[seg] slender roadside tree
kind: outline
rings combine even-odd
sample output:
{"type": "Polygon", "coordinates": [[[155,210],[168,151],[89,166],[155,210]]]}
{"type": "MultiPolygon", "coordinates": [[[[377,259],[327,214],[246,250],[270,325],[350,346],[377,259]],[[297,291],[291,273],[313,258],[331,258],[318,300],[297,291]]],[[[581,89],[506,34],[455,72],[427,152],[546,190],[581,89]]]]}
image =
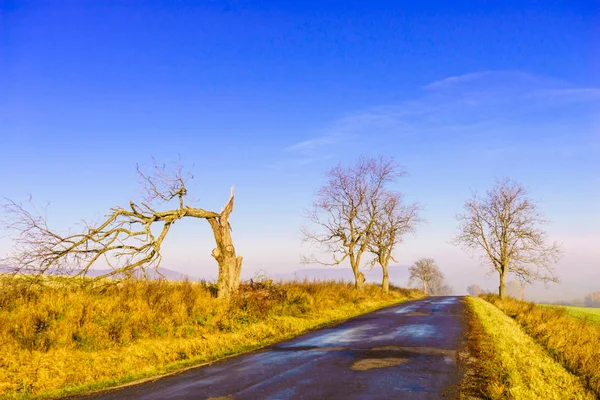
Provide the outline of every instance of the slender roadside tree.
{"type": "Polygon", "coordinates": [[[373,260],[370,262],[371,266],[378,264],[382,267],[382,290],[387,293],[389,290],[389,278],[388,267],[390,260],[397,262],[393,256],[394,251],[398,244],[402,242],[405,234],[414,230],[416,225],[420,220],[418,213],[419,208],[416,203],[410,204],[404,204],[401,193],[386,191],[381,198],[381,206],[376,208],[380,211],[375,220],[373,232],[371,240],[368,245],[368,249],[374,256],[373,260]]]}
{"type": "Polygon", "coordinates": [[[338,265],[348,259],[354,275],[356,288],[360,289],[364,283],[364,275],[360,270],[362,257],[371,242],[376,222],[386,193],[385,186],[404,174],[394,160],[382,157],[376,158],[361,157],[354,165],[347,167],[337,164],[327,174],[327,183],[318,190],[312,209],[307,214],[307,219],[314,226],[302,229],[305,241],[315,246],[320,250],[330,255],[330,261],[324,261],[314,256],[304,257],[304,262],[326,265],[338,265]]]}
{"type": "Polygon", "coordinates": [[[416,261],[409,269],[410,274],[409,281],[409,285],[416,284],[420,286],[425,294],[438,294],[434,291],[437,287],[441,287],[441,282],[443,281],[444,277],[434,259],[430,258],[423,258],[416,261]]]}
{"type": "Polygon", "coordinates": [[[535,281],[559,282],[553,274],[552,265],[557,262],[560,256],[560,246],[556,243],[548,243],[546,233],[540,226],[546,223],[533,201],[527,197],[527,192],[519,183],[506,178],[497,181],[494,187],[488,191],[486,197],[479,197],[475,194],[471,199],[466,201],[464,213],[456,216],[460,224],[459,231],[453,242],[471,251],[482,251],[482,264],[490,266],[499,276],[499,296],[506,297],[506,277],[511,274],[524,283],[531,283],[535,281]]]}
{"type": "Polygon", "coordinates": [[[216,245],[212,253],[219,266],[218,283],[218,297],[227,297],[238,289],[243,257],[237,256],[231,235],[229,218],[234,206],[234,192],[232,187],[230,198],[219,213],[185,205],[188,192],[185,182],[193,176],[184,173],[180,164],[173,167],[160,166],[155,163],[149,174],[137,167],[146,195],[140,203],[130,202],[127,208],[113,207],[102,223],[93,225],[87,224],[83,232],[65,235],[53,230],[48,226],[45,214],[34,211],[24,205],[8,199],[4,205],[8,219],[7,228],[15,232],[15,244],[13,254],[2,261],[4,265],[8,265],[13,272],[41,275],[46,274],[58,274],[85,276],[96,263],[103,262],[112,270],[99,278],[112,276],[131,277],[141,274],[145,276],[151,267],[157,272],[161,261],[161,247],[174,222],[184,218],[198,218],[207,220],[212,230],[216,245]],[[175,208],[159,210],[157,206],[175,203],[175,208]]]}

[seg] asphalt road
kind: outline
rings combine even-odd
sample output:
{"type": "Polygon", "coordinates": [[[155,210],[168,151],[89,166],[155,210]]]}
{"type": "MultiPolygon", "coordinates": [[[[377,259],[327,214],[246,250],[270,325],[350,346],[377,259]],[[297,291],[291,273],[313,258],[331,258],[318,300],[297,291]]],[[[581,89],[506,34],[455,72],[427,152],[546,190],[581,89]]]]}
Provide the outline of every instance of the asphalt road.
{"type": "Polygon", "coordinates": [[[202,367],[141,384],[84,397],[88,399],[141,399],[148,400],[179,399],[401,399],[434,399],[455,397],[452,387],[461,379],[457,364],[457,350],[463,331],[461,315],[463,306],[460,297],[432,297],[397,305],[351,319],[336,326],[321,329],[255,352],[230,358],[202,367]]]}

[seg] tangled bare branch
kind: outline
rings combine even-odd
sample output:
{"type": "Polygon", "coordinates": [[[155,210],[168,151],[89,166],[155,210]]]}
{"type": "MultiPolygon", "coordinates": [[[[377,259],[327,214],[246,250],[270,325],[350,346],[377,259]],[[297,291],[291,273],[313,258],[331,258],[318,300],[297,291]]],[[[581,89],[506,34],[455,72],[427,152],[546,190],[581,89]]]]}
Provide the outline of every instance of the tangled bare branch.
{"type": "MultiPolygon", "coordinates": [[[[71,234],[60,234],[48,227],[45,211],[41,212],[29,202],[29,206],[5,198],[4,213],[9,217],[5,227],[15,234],[13,254],[2,261],[14,273],[41,274],[54,274],[84,276],[101,260],[110,267],[110,272],[101,277],[117,275],[128,277],[139,271],[145,274],[150,267],[157,271],[162,259],[161,246],[172,225],[178,220],[187,217],[207,219],[213,229],[218,248],[225,247],[235,256],[230,236],[227,236],[230,229],[228,218],[233,208],[233,191],[228,203],[220,213],[185,205],[187,190],[182,167],[178,164],[172,169],[156,164],[148,175],[137,166],[138,172],[143,181],[146,198],[140,204],[130,201],[128,208],[118,207],[112,209],[103,222],[95,226],[86,223],[83,232],[71,234]],[[157,199],[159,203],[167,203],[176,199],[179,207],[163,211],[157,210],[150,204],[157,199]],[[221,229],[221,222],[226,223],[226,229],[221,229]]],[[[241,257],[237,258],[241,269],[241,257]]],[[[220,262],[221,258],[215,257],[220,262]]]]}

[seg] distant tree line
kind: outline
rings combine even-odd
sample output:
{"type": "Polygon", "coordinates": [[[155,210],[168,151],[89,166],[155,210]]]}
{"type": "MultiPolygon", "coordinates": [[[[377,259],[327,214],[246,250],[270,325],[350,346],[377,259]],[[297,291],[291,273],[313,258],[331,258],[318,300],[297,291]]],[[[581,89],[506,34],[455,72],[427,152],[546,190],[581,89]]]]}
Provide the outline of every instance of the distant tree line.
{"type": "Polygon", "coordinates": [[[600,308],[600,291],[596,291],[587,295],[586,296],[584,300],[584,304],[587,308],[588,307],[600,308]]]}

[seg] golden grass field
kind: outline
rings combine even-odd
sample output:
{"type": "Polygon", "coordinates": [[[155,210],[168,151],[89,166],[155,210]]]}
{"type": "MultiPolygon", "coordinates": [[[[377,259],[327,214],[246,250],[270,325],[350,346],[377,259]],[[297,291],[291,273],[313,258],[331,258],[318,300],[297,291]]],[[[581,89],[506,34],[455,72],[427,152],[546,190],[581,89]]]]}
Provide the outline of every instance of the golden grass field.
{"type": "Polygon", "coordinates": [[[379,285],[369,285],[357,292],[352,284],[340,282],[302,282],[245,284],[234,298],[228,301],[215,298],[213,285],[201,283],[158,281],[126,281],[99,289],[87,289],[70,278],[52,278],[33,285],[22,279],[0,278],[0,398],[56,397],[93,390],[165,373],[271,344],[323,325],[406,300],[423,296],[420,291],[395,288],[385,295],[379,285]]]}
{"type": "Polygon", "coordinates": [[[480,398],[503,399],[596,399],[595,394],[585,387],[584,380],[569,372],[558,362],[553,359],[544,348],[522,330],[518,323],[493,305],[480,298],[467,297],[467,337],[470,356],[477,360],[476,365],[471,365],[465,379],[469,381],[470,388],[460,390],[463,398],[469,398],[467,392],[480,398]]]}
{"type": "Polygon", "coordinates": [[[541,306],[536,304],[509,298],[501,299],[497,296],[491,295],[482,296],[505,313],[521,326],[526,333],[547,350],[550,355],[572,373],[582,378],[583,382],[600,398],[600,327],[583,319],[571,315],[565,308],[541,306]]]}
{"type": "Polygon", "coordinates": [[[580,318],[594,324],[600,325],[600,308],[580,307],[572,306],[568,306],[546,305],[545,304],[542,306],[553,307],[566,310],[567,313],[578,318],[580,318]]]}

